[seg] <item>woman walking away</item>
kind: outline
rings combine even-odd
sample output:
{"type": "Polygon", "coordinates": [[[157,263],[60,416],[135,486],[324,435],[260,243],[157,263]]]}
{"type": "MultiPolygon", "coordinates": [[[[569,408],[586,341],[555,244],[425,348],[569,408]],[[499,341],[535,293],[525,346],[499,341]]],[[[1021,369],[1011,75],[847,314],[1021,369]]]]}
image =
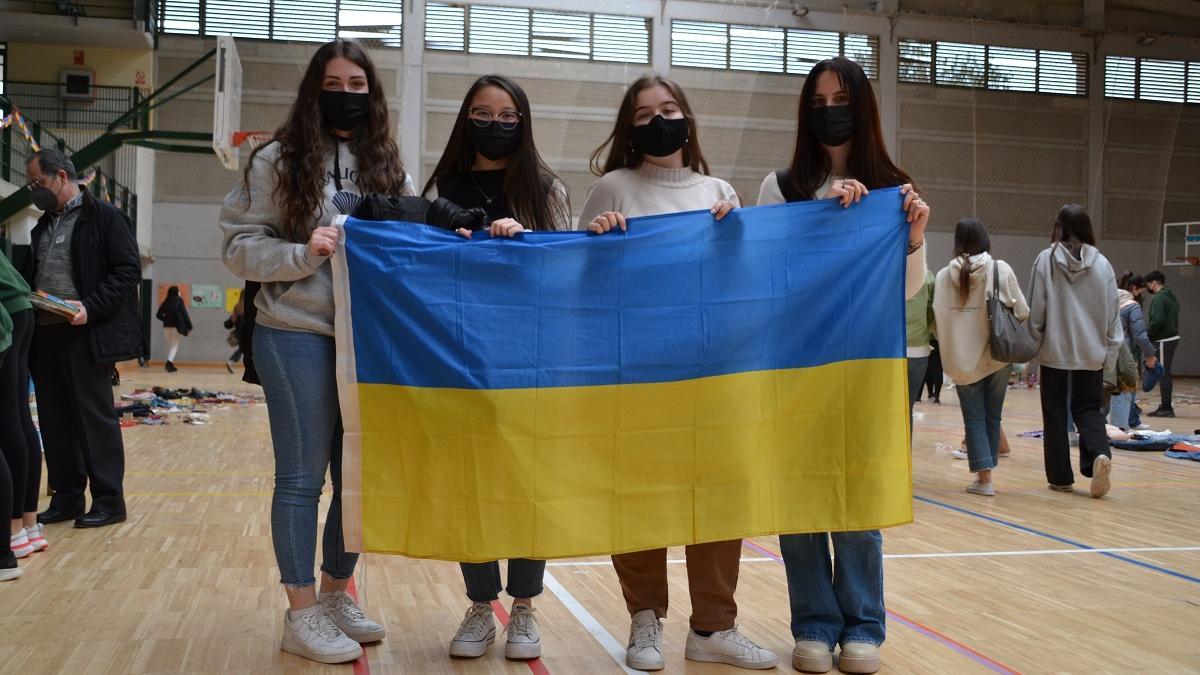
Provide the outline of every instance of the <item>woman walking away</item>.
{"type": "MultiPolygon", "coordinates": [[[[1149,338],[1140,305],[1133,295],[1133,288],[1140,286],[1144,287],[1144,282],[1131,271],[1127,271],[1118,282],[1118,293],[1119,315],[1125,344],[1136,361],[1142,361],[1147,369],[1155,369],[1157,362],[1155,347],[1149,338]]],[[[1122,429],[1129,430],[1137,429],[1134,423],[1133,411],[1136,395],[1136,390],[1123,392],[1112,397],[1109,406],[1109,423],[1122,429]]]]}
{"type": "Polygon", "coordinates": [[[270,142],[252,152],[241,182],[227,195],[220,217],[224,238],[223,261],[236,276],[262,284],[254,297],[253,362],[266,397],[275,464],[270,534],[289,607],[284,613],[281,649],[321,663],[356,661],[363,653],[360,644],[383,640],[384,627],[367,617],[347,592],[359,555],[346,550],[341,517],[342,428],[335,374],[334,303],[330,258],[340,241],[333,217],[351,212],[362,194],[413,195],[412,182],[401,165],[383,85],[366,50],[354,41],[339,39],[320,46],[308,64],[291,111],[270,142]],[[320,545],[322,555],[320,595],[314,575],[319,503],[327,471],[333,488],[320,545]]]}
{"type": "MultiPolygon", "coordinates": [[[[819,199],[837,199],[843,208],[850,208],[872,189],[900,187],[902,214],[909,227],[905,251],[905,300],[917,295],[926,278],[924,232],[931,210],[914,189],[907,173],[893,163],[884,145],[881,122],[874,92],[861,66],[839,56],[816,63],[805,80],[800,98],[796,144],[790,167],[767,175],[761,184],[758,205],[819,199]]],[[[886,621],[881,532],[865,531],[781,535],[780,545],[786,571],[791,608],[791,630],[794,638],[793,667],[806,672],[827,672],[833,668],[833,649],[840,644],[839,668],[844,672],[873,673],[880,668],[879,646],[885,641],[886,621]],[[830,544],[835,552],[831,562],[830,544]]],[[[824,452],[821,438],[812,438],[806,451],[824,452]]],[[[846,461],[856,461],[851,453],[846,461]]]]}
{"type": "Polygon", "coordinates": [[[993,359],[990,350],[990,326],[987,308],[988,299],[997,291],[1000,302],[1013,310],[1018,320],[1025,321],[1029,315],[1029,310],[1014,273],[1008,264],[990,256],[990,241],[984,224],[975,218],[966,218],[957,223],[954,242],[954,259],[936,275],[933,307],[944,369],[955,384],[966,433],[966,444],[970,471],[978,477],[965,489],[968,493],[985,496],[994,496],[993,471],[999,462],[1002,410],[1011,368],[1010,364],[993,359]]]}
{"type": "Polygon", "coordinates": [[[165,366],[166,372],[177,372],[174,362],[183,338],[189,334],[193,327],[183,299],[180,294],[178,286],[170,286],[166,297],[158,309],[156,316],[163,324],[164,334],[168,351],[165,366]]]}
{"type": "Polygon", "coordinates": [[[1091,479],[1090,493],[1095,498],[1103,497],[1110,489],[1111,454],[1101,409],[1103,394],[1103,372],[1106,364],[1114,363],[1123,338],[1114,273],[1109,261],[1097,250],[1090,217],[1082,206],[1070,203],[1061,209],[1052,226],[1051,246],[1042,251],[1035,260],[1030,285],[1030,328],[1041,344],[1037,358],[1041,365],[1041,396],[1044,436],[1045,470],[1050,489],[1070,493],[1075,479],[1071,468],[1068,429],[1068,411],[1079,431],[1080,472],[1091,479]]]}

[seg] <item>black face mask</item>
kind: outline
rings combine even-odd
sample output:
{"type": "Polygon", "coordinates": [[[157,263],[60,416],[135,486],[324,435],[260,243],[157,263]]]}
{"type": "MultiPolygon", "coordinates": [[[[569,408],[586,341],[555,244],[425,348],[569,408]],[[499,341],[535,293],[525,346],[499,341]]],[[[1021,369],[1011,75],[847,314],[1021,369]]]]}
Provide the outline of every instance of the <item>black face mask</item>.
{"type": "Polygon", "coordinates": [[[631,141],[633,148],[642,154],[657,157],[667,157],[680,149],[687,143],[689,131],[686,118],[667,119],[660,115],[656,115],[648,124],[633,127],[631,135],[631,141]]]}
{"type": "Polygon", "coordinates": [[[493,161],[502,159],[511,155],[517,150],[521,137],[521,129],[519,124],[512,129],[503,129],[497,121],[492,121],[487,126],[481,127],[473,122],[469,122],[467,128],[467,138],[477,152],[489,160],[493,161]]]}
{"type": "Polygon", "coordinates": [[[809,128],[817,139],[824,145],[831,147],[837,147],[849,141],[853,136],[856,130],[856,126],[852,112],[848,105],[814,107],[809,110],[809,128]]]}
{"type": "Polygon", "coordinates": [[[327,126],[340,131],[354,131],[363,125],[369,118],[370,102],[370,95],[366,93],[357,93],[341,91],[321,91],[319,100],[319,104],[323,122],[327,126]]]}
{"type": "Polygon", "coordinates": [[[58,207],[58,197],[52,190],[46,187],[31,187],[31,201],[35,207],[45,212],[55,211],[58,207]]]}

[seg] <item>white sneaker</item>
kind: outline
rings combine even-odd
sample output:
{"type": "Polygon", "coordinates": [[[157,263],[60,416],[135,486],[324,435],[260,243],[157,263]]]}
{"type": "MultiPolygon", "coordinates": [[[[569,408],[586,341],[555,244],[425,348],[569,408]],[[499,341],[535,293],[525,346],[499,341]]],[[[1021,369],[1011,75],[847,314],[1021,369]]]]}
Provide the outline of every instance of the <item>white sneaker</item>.
{"type": "Polygon", "coordinates": [[[994,496],[995,494],[994,484],[992,482],[982,483],[977,480],[966,488],[966,492],[973,494],[985,496],[994,496]]]}
{"type": "Polygon", "coordinates": [[[833,669],[833,650],[823,642],[815,640],[796,640],[792,655],[793,668],[802,672],[815,673],[826,673],[833,669]]]}
{"type": "Polygon", "coordinates": [[[26,532],[29,542],[34,548],[35,552],[46,550],[48,547],[48,542],[45,538],[44,529],[44,524],[38,523],[31,526],[25,526],[26,532]]]}
{"type": "Polygon", "coordinates": [[[529,660],[539,658],[541,654],[541,646],[539,633],[533,609],[527,606],[518,604],[513,606],[507,628],[507,639],[505,653],[506,659],[519,660],[529,660]]]}
{"type": "Polygon", "coordinates": [[[24,558],[34,552],[34,547],[29,541],[25,527],[10,536],[10,547],[15,557],[19,559],[24,558]]]}
{"type": "Polygon", "coordinates": [[[383,640],[385,636],[385,630],[381,625],[367,617],[355,601],[345,592],[320,593],[318,599],[319,603],[337,627],[348,637],[361,644],[377,642],[383,640]]]}
{"type": "Polygon", "coordinates": [[[1111,458],[1102,455],[1095,458],[1093,465],[1093,474],[1090,487],[1090,493],[1093,498],[1100,498],[1105,496],[1109,492],[1110,488],[1111,458]]]}
{"type": "Polygon", "coordinates": [[[877,646],[869,643],[859,642],[850,642],[842,645],[839,660],[839,670],[845,673],[866,674],[876,673],[880,668],[879,650],[877,646]]]}
{"type": "Polygon", "coordinates": [[[633,615],[626,657],[626,663],[629,667],[637,670],[650,671],[662,670],[665,666],[662,650],[662,626],[660,621],[653,610],[648,609],[640,611],[633,615]]]}
{"type": "Polygon", "coordinates": [[[495,642],[496,632],[492,609],[490,604],[476,602],[471,605],[450,644],[449,651],[450,656],[469,658],[477,658],[486,653],[488,647],[495,642]]]}
{"type": "Polygon", "coordinates": [[[969,459],[969,454],[964,450],[960,449],[956,449],[951,452],[952,457],[957,460],[965,460],[969,459]]]}
{"type": "Polygon", "coordinates": [[[285,610],[283,636],[281,642],[281,649],[286,652],[298,655],[316,662],[332,664],[354,661],[363,655],[363,651],[359,643],[350,638],[336,626],[320,604],[296,611],[285,610]]]}
{"type": "Polygon", "coordinates": [[[18,566],[14,560],[12,567],[0,567],[0,582],[13,580],[18,578],[23,575],[23,570],[18,566]]]}
{"type": "Polygon", "coordinates": [[[708,637],[702,637],[693,630],[689,630],[685,651],[685,658],[694,661],[722,663],[746,669],[764,670],[774,668],[778,662],[778,657],[774,652],[760,647],[744,636],[735,628],[715,632],[708,637]]]}

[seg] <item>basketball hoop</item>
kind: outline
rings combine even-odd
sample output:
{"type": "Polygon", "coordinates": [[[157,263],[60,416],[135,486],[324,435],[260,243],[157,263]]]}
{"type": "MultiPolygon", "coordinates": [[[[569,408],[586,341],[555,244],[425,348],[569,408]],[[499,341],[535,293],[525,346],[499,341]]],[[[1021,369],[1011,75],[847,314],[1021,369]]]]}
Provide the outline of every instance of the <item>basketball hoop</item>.
{"type": "Polygon", "coordinates": [[[239,148],[244,144],[248,144],[248,149],[253,150],[263,144],[272,140],[274,133],[270,131],[235,131],[232,136],[232,146],[239,148]]]}

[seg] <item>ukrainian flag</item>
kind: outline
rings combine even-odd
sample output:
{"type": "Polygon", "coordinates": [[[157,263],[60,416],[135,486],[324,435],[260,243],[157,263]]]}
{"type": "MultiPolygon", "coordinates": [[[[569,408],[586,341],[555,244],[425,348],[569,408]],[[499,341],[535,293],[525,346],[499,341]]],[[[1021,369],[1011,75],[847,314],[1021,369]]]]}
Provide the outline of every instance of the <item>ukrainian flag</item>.
{"type": "Polygon", "coordinates": [[[897,190],[879,190],[847,210],[828,200],[735,210],[719,223],[706,211],[630,219],[628,233],[526,233],[510,241],[477,234],[471,241],[424,225],[348,220],[334,265],[339,382],[344,422],[343,502],[348,548],[460,561],[587,556],[778,533],[873,529],[912,521],[904,319],[904,255],[907,233],[897,190]]]}

